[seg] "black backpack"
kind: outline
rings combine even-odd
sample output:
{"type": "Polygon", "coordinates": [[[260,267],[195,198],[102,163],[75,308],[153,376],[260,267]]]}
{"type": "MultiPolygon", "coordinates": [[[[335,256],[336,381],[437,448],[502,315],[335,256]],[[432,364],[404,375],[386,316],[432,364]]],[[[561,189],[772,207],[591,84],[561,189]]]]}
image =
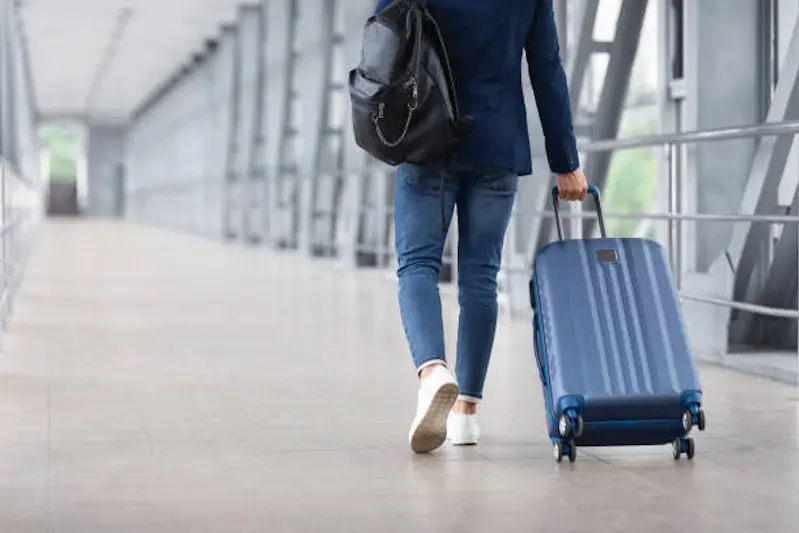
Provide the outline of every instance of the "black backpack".
{"type": "Polygon", "coordinates": [[[359,65],[349,73],[349,84],[355,140],[359,146],[374,157],[390,165],[397,165],[404,162],[415,163],[448,162],[453,155],[459,139],[470,130],[471,118],[460,118],[452,74],[443,40],[438,27],[422,0],[394,0],[378,13],[369,18],[364,27],[361,59],[359,65]]]}

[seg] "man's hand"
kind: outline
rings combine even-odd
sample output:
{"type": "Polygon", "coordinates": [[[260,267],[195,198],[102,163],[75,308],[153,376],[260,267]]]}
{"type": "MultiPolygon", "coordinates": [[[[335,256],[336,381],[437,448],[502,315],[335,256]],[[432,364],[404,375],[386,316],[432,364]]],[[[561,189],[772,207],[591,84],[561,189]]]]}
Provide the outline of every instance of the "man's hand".
{"type": "Polygon", "coordinates": [[[577,200],[582,201],[587,194],[588,186],[586,178],[582,170],[579,168],[572,172],[558,175],[557,182],[559,197],[562,200],[577,200]]]}

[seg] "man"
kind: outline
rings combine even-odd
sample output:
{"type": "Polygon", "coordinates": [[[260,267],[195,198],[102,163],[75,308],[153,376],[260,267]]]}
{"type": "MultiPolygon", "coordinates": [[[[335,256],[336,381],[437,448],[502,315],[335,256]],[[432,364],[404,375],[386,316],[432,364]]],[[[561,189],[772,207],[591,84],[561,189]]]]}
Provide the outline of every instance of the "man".
{"type": "MultiPolygon", "coordinates": [[[[543,130],[549,166],[557,177],[562,200],[582,200],[587,192],[587,181],[579,166],[566,78],[562,67],[552,0],[427,0],[427,7],[439,25],[450,57],[461,114],[474,117],[474,129],[462,141],[452,162],[448,166],[403,164],[398,167],[395,197],[395,242],[398,260],[399,300],[402,321],[420,383],[416,413],[409,435],[411,449],[421,454],[442,446],[448,436],[453,445],[477,444],[480,435],[476,417],[489,364],[497,321],[497,281],[504,239],[515,198],[518,176],[532,173],[526,113],[522,90],[522,54],[524,50],[543,130]],[[439,189],[442,172],[445,178],[445,207],[448,222],[457,208],[459,237],[458,256],[458,283],[460,311],[457,348],[456,381],[447,368],[441,305],[437,284],[445,240],[440,223],[439,189]]],[[[392,0],[379,0],[378,12],[392,0]]]]}

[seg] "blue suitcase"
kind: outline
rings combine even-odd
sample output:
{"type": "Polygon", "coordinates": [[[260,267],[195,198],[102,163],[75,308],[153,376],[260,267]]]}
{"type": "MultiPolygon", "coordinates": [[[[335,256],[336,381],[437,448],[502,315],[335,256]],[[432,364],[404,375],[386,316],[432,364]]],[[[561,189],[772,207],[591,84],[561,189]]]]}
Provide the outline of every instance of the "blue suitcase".
{"type": "Polygon", "coordinates": [[[558,190],[553,188],[553,207],[560,240],[546,245],[537,255],[530,284],[530,297],[534,312],[535,353],[544,391],[548,431],[553,443],[555,459],[560,463],[565,455],[573,462],[579,446],[673,445],[673,457],[678,460],[684,453],[690,460],[694,454],[694,441],[687,436],[693,427],[704,430],[705,422],[700,381],[690,348],[667,256],[659,243],[647,239],[606,237],[598,190],[590,185],[589,194],[594,197],[602,239],[564,240],[558,209],[558,190]]]}

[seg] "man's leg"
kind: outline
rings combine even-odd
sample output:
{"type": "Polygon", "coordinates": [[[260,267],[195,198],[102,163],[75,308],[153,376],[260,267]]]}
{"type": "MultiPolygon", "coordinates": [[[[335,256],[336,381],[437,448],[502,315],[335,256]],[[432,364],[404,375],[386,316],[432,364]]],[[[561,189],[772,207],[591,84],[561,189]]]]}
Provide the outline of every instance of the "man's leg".
{"type": "Polygon", "coordinates": [[[458,260],[459,299],[460,309],[456,371],[460,394],[450,419],[450,438],[454,444],[476,444],[479,437],[479,428],[475,418],[477,404],[481,401],[494,340],[498,314],[497,291],[497,277],[500,269],[503,245],[516,194],[518,176],[506,171],[479,171],[467,179],[463,179],[458,200],[459,239],[458,260]]]}
{"type": "MultiPolygon", "coordinates": [[[[438,288],[438,281],[446,235],[441,229],[440,186],[443,168],[439,166],[423,166],[403,164],[398,168],[395,195],[395,244],[398,258],[399,302],[402,321],[416,370],[421,380],[417,401],[417,410],[409,436],[412,450],[422,453],[431,451],[445,442],[447,416],[458,394],[456,382],[447,369],[441,303],[438,288]]],[[[447,180],[445,188],[446,221],[451,219],[458,187],[457,181],[447,180]]]]}

